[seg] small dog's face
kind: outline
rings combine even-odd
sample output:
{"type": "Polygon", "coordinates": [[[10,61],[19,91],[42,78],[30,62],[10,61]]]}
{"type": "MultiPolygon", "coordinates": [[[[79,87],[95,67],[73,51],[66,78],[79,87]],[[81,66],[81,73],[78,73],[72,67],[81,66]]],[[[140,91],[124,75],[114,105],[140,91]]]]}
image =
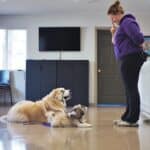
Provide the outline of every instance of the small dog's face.
{"type": "Polygon", "coordinates": [[[79,104],[77,105],[76,105],[72,108],[71,112],[67,113],[69,114],[67,115],[73,119],[79,119],[79,120],[83,118],[83,117],[86,113],[87,111],[87,107],[85,106],[83,106],[79,104]]]}
{"type": "Polygon", "coordinates": [[[69,89],[67,89],[61,88],[61,92],[63,93],[63,100],[66,101],[70,99],[71,99],[71,93],[69,89]]]}

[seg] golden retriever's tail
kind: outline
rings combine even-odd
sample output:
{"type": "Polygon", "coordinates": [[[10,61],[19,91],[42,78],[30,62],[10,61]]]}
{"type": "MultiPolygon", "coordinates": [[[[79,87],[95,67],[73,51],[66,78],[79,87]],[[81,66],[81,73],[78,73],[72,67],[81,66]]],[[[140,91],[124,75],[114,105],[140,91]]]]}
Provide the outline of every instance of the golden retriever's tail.
{"type": "Polygon", "coordinates": [[[7,115],[2,115],[4,116],[0,116],[0,122],[5,123],[7,123],[7,115]]]}

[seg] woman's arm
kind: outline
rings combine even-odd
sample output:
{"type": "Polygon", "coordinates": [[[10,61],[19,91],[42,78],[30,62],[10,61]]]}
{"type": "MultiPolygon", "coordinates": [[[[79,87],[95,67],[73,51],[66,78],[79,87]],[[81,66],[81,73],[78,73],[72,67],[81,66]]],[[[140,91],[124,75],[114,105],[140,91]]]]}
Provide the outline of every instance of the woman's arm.
{"type": "Polygon", "coordinates": [[[131,21],[133,20],[126,20],[128,21],[124,21],[123,26],[122,24],[123,29],[129,38],[137,45],[141,47],[144,41],[144,37],[140,30],[139,26],[135,20],[131,21]]]}

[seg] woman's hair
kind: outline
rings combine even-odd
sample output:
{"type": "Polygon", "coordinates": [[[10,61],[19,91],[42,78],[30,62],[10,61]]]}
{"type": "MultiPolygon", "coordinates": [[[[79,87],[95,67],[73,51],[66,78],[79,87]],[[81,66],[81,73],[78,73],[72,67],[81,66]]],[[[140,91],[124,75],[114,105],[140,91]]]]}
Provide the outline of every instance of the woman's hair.
{"type": "Polygon", "coordinates": [[[124,12],[123,8],[120,4],[120,1],[118,0],[114,2],[109,8],[107,12],[108,15],[115,15],[120,14],[124,14],[124,12]]]}

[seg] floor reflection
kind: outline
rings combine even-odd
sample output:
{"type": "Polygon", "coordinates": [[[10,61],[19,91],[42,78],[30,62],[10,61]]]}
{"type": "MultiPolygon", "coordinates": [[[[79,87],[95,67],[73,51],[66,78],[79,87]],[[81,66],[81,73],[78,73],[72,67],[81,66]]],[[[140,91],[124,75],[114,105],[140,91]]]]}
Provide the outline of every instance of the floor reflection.
{"type": "Polygon", "coordinates": [[[19,150],[34,149],[51,149],[60,150],[75,149],[75,145],[80,143],[80,148],[83,149],[88,149],[88,145],[87,143],[88,138],[88,134],[90,131],[90,129],[69,128],[50,128],[40,125],[26,125],[10,123],[8,124],[7,125],[8,133],[10,134],[11,140],[9,150],[14,150],[14,145],[16,145],[15,148],[16,146],[15,150],[19,150]],[[82,140],[82,144],[81,142],[82,140]]]}
{"type": "Polygon", "coordinates": [[[6,124],[0,123],[0,150],[82,150],[107,150],[111,149],[112,150],[150,150],[150,146],[149,142],[150,136],[150,124],[140,123],[139,128],[117,127],[112,124],[113,120],[119,117],[123,110],[124,109],[110,108],[90,108],[88,115],[88,119],[90,123],[94,126],[91,128],[52,128],[45,126],[41,124],[31,125],[27,125],[11,123],[6,124]]]}
{"type": "Polygon", "coordinates": [[[120,149],[131,150],[140,150],[140,144],[139,139],[138,128],[126,127],[115,127],[114,125],[113,129],[114,129],[116,133],[119,138],[119,141],[120,149]]]}

